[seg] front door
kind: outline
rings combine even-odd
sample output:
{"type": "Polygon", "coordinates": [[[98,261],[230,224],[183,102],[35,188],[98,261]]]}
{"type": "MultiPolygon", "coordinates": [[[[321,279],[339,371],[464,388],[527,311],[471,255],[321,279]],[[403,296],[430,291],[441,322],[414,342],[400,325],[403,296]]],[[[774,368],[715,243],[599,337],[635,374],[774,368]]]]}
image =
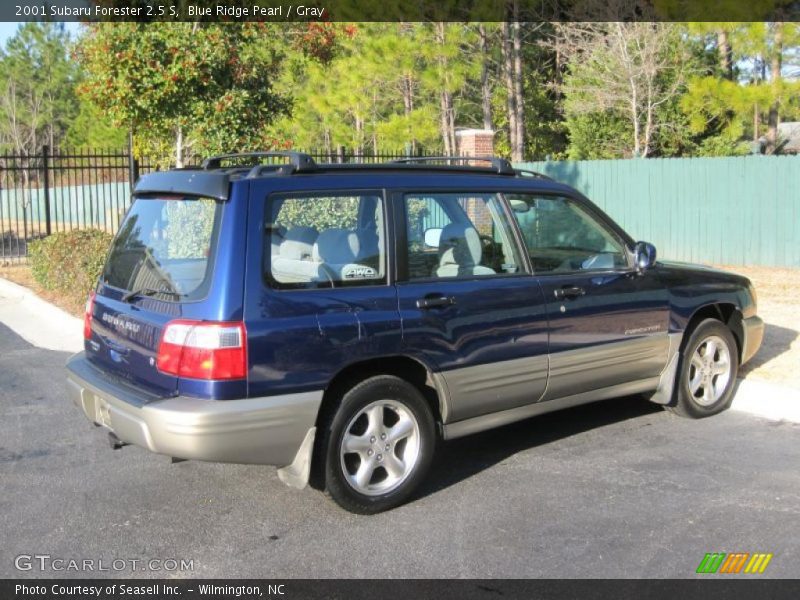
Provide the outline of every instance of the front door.
{"type": "Polygon", "coordinates": [[[509,194],[507,198],[521,230],[533,268],[544,293],[550,325],[550,380],[543,401],[621,385],[620,393],[640,391],[637,387],[649,388],[668,362],[669,341],[668,336],[669,310],[667,293],[654,270],[639,272],[634,268],[625,240],[589,203],[566,197],[530,194],[509,194]]]}
{"type": "Polygon", "coordinates": [[[444,418],[447,423],[536,402],[543,396],[547,381],[547,326],[544,297],[537,281],[528,273],[510,223],[510,217],[498,193],[460,192],[417,192],[397,193],[394,198],[396,220],[399,224],[396,251],[398,267],[397,293],[403,332],[403,346],[412,353],[422,356],[429,365],[442,372],[452,401],[444,418]]]}

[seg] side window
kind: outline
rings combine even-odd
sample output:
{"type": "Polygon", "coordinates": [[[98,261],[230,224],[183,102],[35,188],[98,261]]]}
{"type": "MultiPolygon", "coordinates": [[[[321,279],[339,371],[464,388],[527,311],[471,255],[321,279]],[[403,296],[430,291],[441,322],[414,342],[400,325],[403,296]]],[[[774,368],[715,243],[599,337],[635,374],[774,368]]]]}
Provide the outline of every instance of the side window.
{"type": "Polygon", "coordinates": [[[535,272],[569,272],[585,270],[606,270],[628,267],[627,255],[623,241],[571,199],[559,197],[508,194],[507,198],[522,232],[535,272]]]}
{"type": "Polygon", "coordinates": [[[267,223],[265,229],[265,254],[264,276],[271,286],[279,288],[323,288],[379,284],[386,283],[386,261],[383,200],[381,194],[332,194],[328,193],[270,197],[267,201],[267,223]]]}
{"type": "Polygon", "coordinates": [[[436,278],[488,276],[521,272],[522,265],[501,203],[497,194],[455,193],[411,194],[405,196],[404,205],[407,227],[407,259],[409,280],[436,278]]]}

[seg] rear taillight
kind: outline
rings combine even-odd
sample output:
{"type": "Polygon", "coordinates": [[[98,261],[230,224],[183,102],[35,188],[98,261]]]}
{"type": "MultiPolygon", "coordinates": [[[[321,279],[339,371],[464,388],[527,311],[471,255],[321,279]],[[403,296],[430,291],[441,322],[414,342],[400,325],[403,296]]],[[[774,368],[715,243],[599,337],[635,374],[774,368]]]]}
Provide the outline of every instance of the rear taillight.
{"type": "Polygon", "coordinates": [[[91,331],[92,317],[94,306],[96,293],[92,290],[86,303],[84,316],[83,331],[84,339],[88,341],[91,337],[91,331]]]}
{"type": "Polygon", "coordinates": [[[158,350],[157,359],[157,367],[161,372],[181,377],[210,380],[242,379],[246,376],[247,368],[246,341],[246,332],[243,322],[213,322],[182,320],[170,321],[165,327],[158,350]]]}

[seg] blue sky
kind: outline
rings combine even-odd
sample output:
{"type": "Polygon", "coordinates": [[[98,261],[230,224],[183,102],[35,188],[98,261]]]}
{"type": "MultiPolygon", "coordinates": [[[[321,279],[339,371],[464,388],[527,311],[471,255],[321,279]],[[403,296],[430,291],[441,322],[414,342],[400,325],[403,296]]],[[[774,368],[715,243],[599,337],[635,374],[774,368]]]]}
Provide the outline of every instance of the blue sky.
{"type": "MultiPolygon", "coordinates": [[[[15,22],[0,22],[0,46],[5,47],[7,41],[14,35],[21,23],[15,22]]],[[[78,31],[81,23],[73,22],[68,22],[66,25],[66,29],[72,34],[78,31]]]]}

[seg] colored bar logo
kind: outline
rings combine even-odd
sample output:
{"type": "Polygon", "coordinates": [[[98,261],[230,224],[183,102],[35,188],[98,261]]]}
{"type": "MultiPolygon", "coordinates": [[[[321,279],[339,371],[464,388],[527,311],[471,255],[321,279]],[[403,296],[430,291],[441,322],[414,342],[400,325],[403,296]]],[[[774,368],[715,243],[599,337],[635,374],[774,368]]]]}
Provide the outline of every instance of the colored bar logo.
{"type": "Polygon", "coordinates": [[[741,573],[750,574],[759,574],[764,573],[769,563],[773,557],[773,553],[706,553],[703,559],[697,569],[695,573],[704,574],[737,574],[741,573]]]}

